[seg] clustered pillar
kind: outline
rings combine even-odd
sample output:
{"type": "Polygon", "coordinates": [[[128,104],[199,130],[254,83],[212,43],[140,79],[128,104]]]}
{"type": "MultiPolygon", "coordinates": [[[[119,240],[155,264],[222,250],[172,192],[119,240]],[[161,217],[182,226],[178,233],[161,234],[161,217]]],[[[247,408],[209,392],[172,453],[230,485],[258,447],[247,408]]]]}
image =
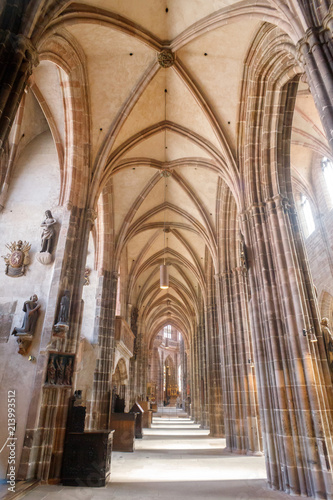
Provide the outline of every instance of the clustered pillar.
{"type": "Polygon", "coordinates": [[[207,346],[209,359],[208,368],[209,411],[209,421],[210,435],[216,437],[224,437],[224,420],[222,396],[222,370],[221,347],[218,324],[216,298],[214,277],[210,276],[208,283],[208,292],[207,303],[208,301],[206,316],[207,318],[206,329],[208,333],[207,338],[207,346]]]}
{"type": "Polygon", "coordinates": [[[113,371],[115,319],[117,290],[118,272],[104,270],[100,275],[97,294],[96,307],[95,336],[99,346],[99,357],[96,364],[96,369],[94,375],[92,398],[90,405],[90,418],[88,422],[89,429],[105,429],[109,428],[109,421],[111,386],[111,375],[113,371]]]}
{"type": "Polygon", "coordinates": [[[264,203],[253,205],[243,216],[243,225],[246,237],[250,265],[249,276],[252,296],[250,305],[253,324],[254,353],[262,421],[262,428],[269,485],[275,489],[280,489],[296,495],[309,495],[318,498],[332,498],[331,466],[332,462],[332,419],[327,418],[332,407],[332,386],[328,386],[326,361],[320,359],[320,341],[316,347],[302,332],[312,327],[320,337],[320,331],[313,288],[299,230],[295,208],[279,196],[264,203]]]}

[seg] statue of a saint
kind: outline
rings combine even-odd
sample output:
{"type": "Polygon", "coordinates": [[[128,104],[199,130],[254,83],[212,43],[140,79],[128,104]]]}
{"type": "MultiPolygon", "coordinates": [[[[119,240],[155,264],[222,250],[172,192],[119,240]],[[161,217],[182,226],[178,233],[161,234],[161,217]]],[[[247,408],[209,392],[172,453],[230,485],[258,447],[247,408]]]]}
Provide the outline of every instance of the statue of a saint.
{"type": "Polygon", "coordinates": [[[40,304],[38,304],[38,299],[37,295],[32,295],[28,301],[24,302],[23,310],[25,314],[21,328],[15,327],[11,335],[19,336],[28,335],[33,335],[38,317],[38,309],[40,308],[40,304]]]}
{"type": "Polygon", "coordinates": [[[22,354],[26,354],[33,340],[33,336],[37,321],[38,317],[38,311],[40,307],[40,304],[38,304],[38,299],[37,295],[34,295],[29,298],[31,299],[24,303],[23,310],[25,314],[21,328],[17,327],[14,328],[12,333],[17,339],[17,343],[19,347],[18,353],[22,354]]]}
{"type": "Polygon", "coordinates": [[[321,321],[321,326],[325,349],[328,363],[330,371],[332,382],[333,384],[333,336],[329,328],[329,321],[327,317],[323,317],[321,321]]]}
{"type": "Polygon", "coordinates": [[[67,385],[71,385],[72,381],[73,365],[73,359],[71,358],[69,358],[65,369],[65,373],[64,384],[67,385]]]}
{"type": "Polygon", "coordinates": [[[70,301],[70,294],[69,290],[65,290],[60,302],[60,307],[58,317],[57,324],[68,324],[69,311],[70,301]]]}
{"type": "Polygon", "coordinates": [[[62,357],[59,358],[61,359],[56,359],[56,363],[57,367],[56,369],[57,379],[56,381],[57,385],[63,385],[64,381],[64,377],[65,367],[63,362],[64,358],[62,357]]]}
{"type": "Polygon", "coordinates": [[[41,238],[41,253],[46,252],[51,253],[52,251],[53,244],[55,233],[54,225],[56,221],[53,217],[51,211],[47,210],[45,213],[45,218],[40,226],[43,228],[41,238]]]}
{"type": "Polygon", "coordinates": [[[47,368],[47,383],[50,384],[54,385],[55,384],[56,374],[56,369],[54,365],[54,359],[55,358],[51,357],[47,368]]]}

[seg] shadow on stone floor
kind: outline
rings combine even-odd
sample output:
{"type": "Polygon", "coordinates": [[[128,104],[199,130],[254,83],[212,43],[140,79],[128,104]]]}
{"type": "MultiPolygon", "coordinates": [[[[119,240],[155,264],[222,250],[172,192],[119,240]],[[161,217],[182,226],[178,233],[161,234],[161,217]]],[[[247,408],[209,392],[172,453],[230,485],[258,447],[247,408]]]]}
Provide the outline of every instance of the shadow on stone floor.
{"type": "MultiPolygon", "coordinates": [[[[161,456],[163,453],[163,459],[168,457],[168,455],[172,455],[173,458],[185,455],[188,457],[193,456],[197,458],[201,456],[208,457],[212,457],[216,456],[221,457],[228,456],[232,460],[233,458],[238,459],[243,456],[247,457],[247,455],[240,455],[234,454],[222,448],[207,448],[205,449],[195,448],[191,449],[187,448],[181,449],[164,449],[163,452],[160,450],[147,448],[143,449],[136,449],[135,452],[137,457],[139,454],[144,455],[149,453],[149,455],[161,456]]],[[[119,452],[113,452],[115,456],[115,453],[121,453],[119,452]]]]}
{"type": "MultiPolygon", "coordinates": [[[[136,483],[131,483],[131,496],[129,496],[129,483],[109,483],[106,489],[108,490],[110,500],[127,500],[130,498],[133,500],[190,500],[194,499],[201,500],[255,500],[259,499],[268,500],[286,500],[291,498],[287,494],[269,490],[264,479],[249,479],[247,480],[200,481],[172,482],[173,481],[164,482],[136,483]]],[[[100,497],[91,497],[97,500],[100,497]]]]}
{"type": "Polygon", "coordinates": [[[65,487],[60,485],[56,486],[40,486],[25,496],[26,500],[68,500],[194,500],[290,500],[290,496],[286,494],[270,490],[267,488],[265,480],[258,479],[242,480],[205,481],[155,482],[142,482],[130,483],[110,482],[105,488],[65,487]]]}

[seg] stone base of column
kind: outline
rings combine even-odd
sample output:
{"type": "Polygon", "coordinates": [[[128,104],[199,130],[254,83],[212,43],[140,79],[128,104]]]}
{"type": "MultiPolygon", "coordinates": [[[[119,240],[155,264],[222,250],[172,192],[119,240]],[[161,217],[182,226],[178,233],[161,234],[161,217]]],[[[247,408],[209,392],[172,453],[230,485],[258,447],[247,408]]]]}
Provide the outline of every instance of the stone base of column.
{"type": "Polygon", "coordinates": [[[252,451],[248,450],[246,453],[246,455],[251,456],[264,456],[264,453],[261,451],[252,451]]]}
{"type": "Polygon", "coordinates": [[[209,436],[209,437],[218,438],[225,438],[225,433],[216,431],[214,432],[210,431],[209,436]]]}

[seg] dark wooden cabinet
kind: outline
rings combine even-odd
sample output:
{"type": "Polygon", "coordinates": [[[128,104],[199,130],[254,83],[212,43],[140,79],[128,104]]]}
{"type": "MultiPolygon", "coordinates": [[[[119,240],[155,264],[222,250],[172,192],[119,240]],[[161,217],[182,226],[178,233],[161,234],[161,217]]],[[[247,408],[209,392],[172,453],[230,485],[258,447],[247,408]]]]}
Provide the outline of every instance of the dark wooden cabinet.
{"type": "Polygon", "coordinates": [[[81,486],[98,487],[105,486],[110,474],[113,433],[114,431],[106,430],[108,431],[74,432],[67,433],[65,442],[62,469],[62,484],[69,486],[81,486]]]}

